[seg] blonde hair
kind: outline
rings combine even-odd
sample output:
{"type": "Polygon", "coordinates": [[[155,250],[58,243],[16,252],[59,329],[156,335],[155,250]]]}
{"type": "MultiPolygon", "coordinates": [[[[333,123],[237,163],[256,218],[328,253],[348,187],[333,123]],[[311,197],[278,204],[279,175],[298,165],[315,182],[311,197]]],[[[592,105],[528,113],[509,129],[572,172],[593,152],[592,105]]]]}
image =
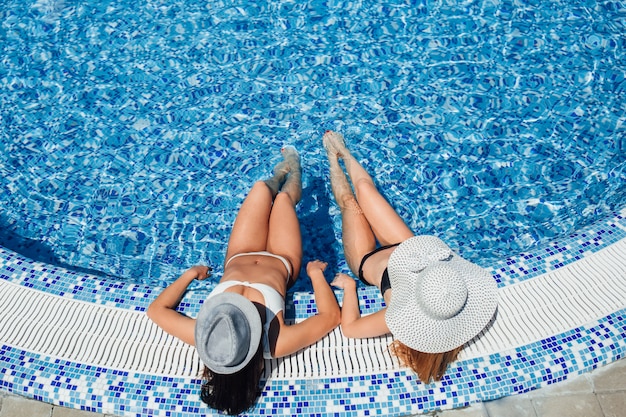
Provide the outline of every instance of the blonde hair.
{"type": "Polygon", "coordinates": [[[450,351],[439,353],[425,353],[414,350],[397,340],[390,345],[390,350],[400,361],[402,365],[409,367],[416,373],[421,381],[428,384],[432,378],[436,382],[442,378],[449,364],[455,360],[462,348],[462,345],[450,351]]]}

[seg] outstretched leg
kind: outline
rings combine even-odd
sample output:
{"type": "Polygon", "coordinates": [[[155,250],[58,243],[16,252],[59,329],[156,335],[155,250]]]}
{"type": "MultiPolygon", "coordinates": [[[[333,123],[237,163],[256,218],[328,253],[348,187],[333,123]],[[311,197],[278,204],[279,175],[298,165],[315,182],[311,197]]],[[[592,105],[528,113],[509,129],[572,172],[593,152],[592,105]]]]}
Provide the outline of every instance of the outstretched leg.
{"type": "Polygon", "coordinates": [[[343,160],[347,171],[356,193],[356,199],[362,211],[374,234],[381,244],[386,245],[401,242],[413,236],[413,232],[406,225],[393,208],[378,191],[371,177],[358,161],[352,155],[345,145],[343,136],[336,132],[328,131],[324,134],[323,139],[327,152],[332,153],[343,160]]]}
{"type": "Polygon", "coordinates": [[[293,148],[283,148],[283,156],[288,166],[288,174],[283,186],[275,199],[269,218],[269,229],[266,246],[268,251],[286,257],[293,267],[292,285],[297,278],[301,267],[302,257],[302,241],[300,227],[295,208],[301,197],[302,192],[301,185],[301,169],[299,153],[293,148]]]}
{"type": "Polygon", "coordinates": [[[287,160],[283,160],[276,165],[273,170],[273,176],[266,180],[256,182],[242,204],[235,220],[229,239],[227,251],[225,261],[237,253],[266,250],[269,231],[269,220],[273,202],[290,169],[289,165],[287,160]]]}
{"type": "Polygon", "coordinates": [[[347,171],[353,184],[362,181],[370,182],[373,186],[373,181],[371,177],[367,172],[353,156],[347,148],[343,136],[336,132],[330,131],[326,131],[323,137],[323,142],[329,156],[331,153],[338,159],[343,159],[347,171]]]}
{"type": "Polygon", "coordinates": [[[338,161],[338,155],[337,151],[329,137],[325,135],[322,140],[326,149],[330,167],[330,173],[331,187],[336,201],[340,208],[342,217],[342,238],[345,258],[348,265],[353,273],[358,277],[358,269],[362,258],[374,249],[376,245],[375,237],[367,220],[353,193],[346,176],[338,161]]]}

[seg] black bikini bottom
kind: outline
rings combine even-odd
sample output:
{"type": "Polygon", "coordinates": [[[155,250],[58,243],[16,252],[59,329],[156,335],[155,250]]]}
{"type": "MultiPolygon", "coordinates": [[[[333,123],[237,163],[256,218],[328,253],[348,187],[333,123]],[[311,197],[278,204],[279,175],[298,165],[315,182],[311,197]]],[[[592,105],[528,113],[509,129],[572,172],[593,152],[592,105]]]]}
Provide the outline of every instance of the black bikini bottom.
{"type": "MultiPolygon", "coordinates": [[[[368,258],[376,253],[389,248],[394,247],[399,245],[400,243],[385,245],[377,248],[363,256],[358,271],[358,279],[366,285],[371,285],[365,279],[363,275],[363,267],[365,262],[368,258]]],[[[380,289],[382,296],[391,286],[390,281],[387,268],[386,267],[382,274],[381,281],[380,289]]]]}

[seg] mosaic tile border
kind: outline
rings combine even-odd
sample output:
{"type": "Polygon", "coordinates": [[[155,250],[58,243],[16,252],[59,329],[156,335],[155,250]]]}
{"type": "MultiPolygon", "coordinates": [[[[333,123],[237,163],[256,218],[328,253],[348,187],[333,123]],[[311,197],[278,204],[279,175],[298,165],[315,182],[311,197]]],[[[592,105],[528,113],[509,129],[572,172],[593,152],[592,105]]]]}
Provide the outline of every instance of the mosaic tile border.
{"type": "MultiPolygon", "coordinates": [[[[150,286],[110,280],[33,261],[0,246],[0,278],[31,288],[52,294],[113,307],[144,311],[152,300],[162,289],[150,286]]],[[[610,217],[601,220],[569,236],[552,242],[531,252],[527,252],[506,258],[490,268],[500,287],[533,278],[550,270],[557,269],[594,253],[626,237],[626,207],[610,217]]],[[[315,312],[312,294],[304,292],[288,294],[288,314],[297,319],[304,318],[315,312]]],[[[180,310],[194,315],[212,287],[207,285],[206,289],[190,290],[180,304],[180,310]]],[[[380,309],[383,302],[376,288],[361,288],[359,292],[361,305],[364,311],[380,309]]]]}
{"type": "MultiPolygon", "coordinates": [[[[354,416],[383,415],[396,416],[460,407],[476,402],[524,392],[552,384],[622,358],[626,352],[626,308],[590,324],[520,347],[488,356],[458,362],[439,383],[424,385],[413,374],[402,370],[372,374],[327,378],[268,381],[260,400],[249,416],[305,415],[310,416],[354,416]]],[[[83,410],[127,416],[162,415],[172,416],[219,415],[202,405],[197,397],[197,379],[173,378],[168,376],[140,374],[70,362],[3,345],[0,349],[0,389],[42,401],[83,410]]],[[[0,253],[0,277],[28,287],[85,301],[143,311],[153,295],[141,286],[111,282],[33,262],[3,249],[0,253]]],[[[578,233],[533,252],[507,259],[492,269],[501,286],[510,285],[578,260],[626,237],[626,208],[613,217],[600,221],[578,233]]],[[[310,293],[293,294],[293,313],[296,319],[315,312],[310,293]]],[[[366,310],[379,308],[380,298],[374,288],[364,288],[359,299],[366,310]]],[[[198,291],[185,300],[187,310],[191,311],[203,294],[198,291]]]]}
{"type": "MultiPolygon", "coordinates": [[[[623,357],[626,351],[626,308],[599,320],[596,324],[578,328],[522,347],[481,358],[461,361],[439,383],[423,384],[410,372],[398,371],[344,377],[312,379],[272,380],[268,382],[257,405],[248,415],[252,417],[290,415],[315,416],[401,416],[409,414],[462,407],[478,401],[484,401],[525,392],[564,380],[570,376],[587,372],[623,357]]],[[[0,389],[37,400],[88,411],[128,416],[162,415],[183,417],[195,415],[215,416],[220,415],[201,404],[196,394],[199,380],[133,373],[66,361],[40,355],[3,345],[0,349],[0,389]]]]}

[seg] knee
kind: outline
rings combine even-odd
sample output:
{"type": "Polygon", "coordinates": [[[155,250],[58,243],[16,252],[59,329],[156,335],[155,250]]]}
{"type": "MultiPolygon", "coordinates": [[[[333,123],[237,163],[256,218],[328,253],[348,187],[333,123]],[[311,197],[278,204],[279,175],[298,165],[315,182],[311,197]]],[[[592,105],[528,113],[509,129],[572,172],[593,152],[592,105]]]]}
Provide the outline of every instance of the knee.
{"type": "Polygon", "coordinates": [[[298,203],[296,201],[295,203],[289,193],[285,191],[280,191],[276,196],[274,202],[274,204],[280,203],[284,201],[284,203],[287,203],[293,206],[294,206],[298,203]]]}
{"type": "Polygon", "coordinates": [[[262,180],[258,180],[253,184],[251,192],[265,193],[272,194],[272,192],[269,186],[262,180]]]}
{"type": "Polygon", "coordinates": [[[369,179],[363,178],[359,178],[354,184],[354,186],[357,196],[361,197],[362,196],[366,196],[373,193],[378,193],[377,189],[373,182],[369,179]]]}

